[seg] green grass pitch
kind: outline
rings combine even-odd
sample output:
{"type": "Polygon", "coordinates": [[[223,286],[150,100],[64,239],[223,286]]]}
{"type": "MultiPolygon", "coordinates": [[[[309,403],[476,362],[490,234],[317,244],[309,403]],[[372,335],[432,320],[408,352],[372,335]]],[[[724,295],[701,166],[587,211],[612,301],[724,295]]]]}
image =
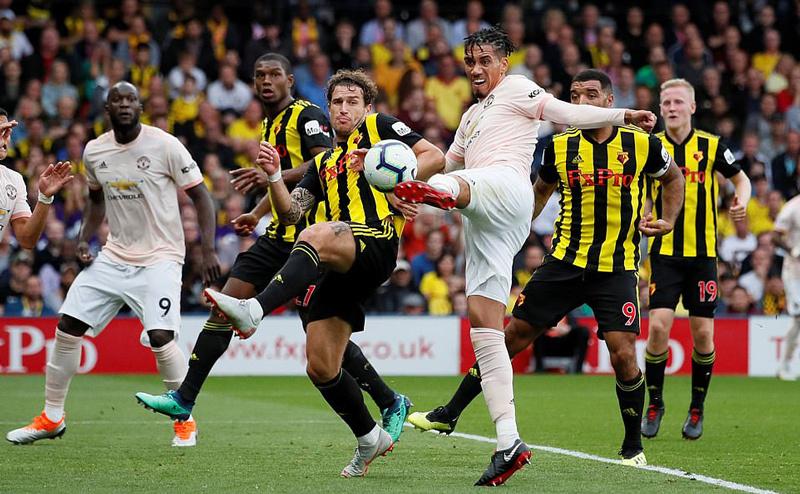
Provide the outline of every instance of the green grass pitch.
{"type": "MultiPolygon", "coordinates": [[[[136,391],[160,392],[161,382],[154,376],[77,376],[73,381],[67,403],[67,434],[61,439],[21,447],[4,442],[0,456],[0,493],[216,492],[339,492],[422,493],[474,492],[472,485],[487,465],[493,445],[463,438],[423,434],[407,428],[393,452],[373,463],[366,478],[342,479],[337,475],[352,456],[355,440],[305,377],[210,378],[195,410],[199,431],[197,448],[170,448],[172,429],[169,420],[138,407],[133,396],[136,391]]],[[[689,377],[667,377],[665,393],[667,411],[659,438],[644,441],[648,463],[780,492],[800,492],[800,383],[786,383],[771,379],[715,376],[707,403],[705,436],[696,442],[682,441],[680,430],[689,403],[689,377]]],[[[517,417],[522,438],[531,444],[551,446],[614,459],[622,439],[622,426],[611,376],[515,376],[517,417]]],[[[508,492],[586,493],[655,492],[660,493],[737,492],[729,489],[674,476],[534,450],[533,464],[514,476],[504,487],[508,492]]],[[[44,376],[1,376],[0,427],[3,433],[26,424],[43,406],[44,376]]],[[[387,378],[393,388],[410,396],[417,410],[427,410],[448,399],[459,378],[387,378]]],[[[481,397],[463,414],[456,431],[491,437],[495,432],[481,397]]]]}

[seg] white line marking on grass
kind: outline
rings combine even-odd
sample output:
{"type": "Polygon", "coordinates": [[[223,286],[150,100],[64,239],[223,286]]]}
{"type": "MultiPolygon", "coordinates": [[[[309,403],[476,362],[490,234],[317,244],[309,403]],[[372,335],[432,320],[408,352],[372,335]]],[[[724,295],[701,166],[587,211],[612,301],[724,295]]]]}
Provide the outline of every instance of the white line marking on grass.
{"type": "MultiPolygon", "coordinates": [[[[631,467],[644,470],[648,470],[689,480],[693,480],[717,486],[739,491],[755,494],[779,494],[778,492],[720,479],[681,470],[651,465],[631,467]]],[[[616,459],[611,459],[576,451],[547,446],[528,444],[531,449],[583,459],[596,461],[611,464],[621,465],[621,461],[616,459]]],[[[496,443],[496,439],[477,435],[454,432],[449,435],[456,437],[494,444],[496,443]]],[[[412,424],[406,422],[404,426],[414,428],[412,424]]],[[[438,434],[438,431],[427,431],[430,433],[438,434]]]]}

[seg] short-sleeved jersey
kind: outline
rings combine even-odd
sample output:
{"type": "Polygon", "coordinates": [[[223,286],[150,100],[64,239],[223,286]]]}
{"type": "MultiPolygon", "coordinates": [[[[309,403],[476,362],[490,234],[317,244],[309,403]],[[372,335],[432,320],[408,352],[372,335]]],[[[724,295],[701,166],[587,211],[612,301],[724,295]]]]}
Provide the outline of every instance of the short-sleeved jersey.
{"type": "Polygon", "coordinates": [[[32,215],[30,207],[27,201],[27,187],[21,174],[4,166],[0,166],[0,185],[4,189],[0,194],[0,238],[4,235],[11,221],[20,218],[26,218],[32,215]]]}
{"type": "MultiPolygon", "coordinates": [[[[800,245],[800,196],[796,196],[787,202],[780,211],[774,223],[774,230],[784,235],[786,243],[791,249],[800,245]]],[[[783,271],[782,275],[784,280],[800,281],[800,260],[791,255],[785,255],[783,263],[783,271]]]]}
{"type": "MultiPolygon", "coordinates": [[[[715,172],[719,172],[728,179],[740,171],[732,152],[720,141],[719,137],[699,130],[693,130],[682,143],[676,143],[663,132],[657,134],[684,174],[685,180],[685,204],[671,233],[650,239],[650,252],[656,254],[683,257],[717,257],[717,209],[718,183],[715,172]]],[[[662,218],[662,190],[659,183],[653,183],[651,191],[654,205],[653,214],[656,219],[662,218]]]]}
{"type": "Polygon", "coordinates": [[[140,134],[131,143],[121,144],[115,140],[112,130],[87,143],[83,154],[88,184],[91,189],[102,189],[110,232],[102,251],[113,260],[137,266],[150,266],[166,260],[172,260],[182,264],[185,256],[185,245],[177,195],[178,188],[187,189],[203,182],[202,174],[190,154],[177,138],[155,127],[142,125],[140,134]]]}
{"type": "Polygon", "coordinates": [[[552,96],[532,81],[521,75],[509,75],[504,78],[487,97],[470,107],[462,117],[453,142],[448,151],[448,156],[457,161],[463,161],[467,169],[498,165],[511,166],[524,177],[529,177],[534,153],[538,139],[538,131],[544,105],[552,96]]]}
{"type": "Polygon", "coordinates": [[[392,235],[400,235],[405,222],[403,216],[392,209],[385,194],[372,187],[368,182],[363,172],[355,172],[347,167],[349,152],[359,148],[369,148],[383,139],[395,139],[413,147],[422,137],[396,118],[385,114],[372,114],[367,116],[364,123],[334,148],[317,156],[298,186],[309,190],[325,206],[324,221],[346,221],[364,224],[373,228],[385,230],[390,227],[392,235]]]}
{"type": "MultiPolygon", "coordinates": [[[[294,100],[290,104],[273,118],[264,118],[263,125],[262,141],[267,141],[274,146],[281,158],[281,170],[290,170],[312,159],[311,149],[317,147],[333,148],[332,133],[329,121],[319,107],[303,100],[294,100]]],[[[282,225],[274,215],[266,233],[269,237],[291,243],[295,242],[298,233],[306,226],[324,217],[324,212],[317,208],[310,210],[296,225],[282,225]]]]}
{"type": "Polygon", "coordinates": [[[539,178],[548,183],[557,183],[560,196],[560,212],[556,221],[550,254],[556,258],[588,270],[605,272],[633,271],[638,269],[640,232],[637,227],[643,213],[647,185],[645,175],[660,177],[669,167],[670,157],[659,139],[636,127],[613,127],[612,135],[603,143],[596,142],[577,129],[570,129],[556,136],[545,150],[539,178]]]}

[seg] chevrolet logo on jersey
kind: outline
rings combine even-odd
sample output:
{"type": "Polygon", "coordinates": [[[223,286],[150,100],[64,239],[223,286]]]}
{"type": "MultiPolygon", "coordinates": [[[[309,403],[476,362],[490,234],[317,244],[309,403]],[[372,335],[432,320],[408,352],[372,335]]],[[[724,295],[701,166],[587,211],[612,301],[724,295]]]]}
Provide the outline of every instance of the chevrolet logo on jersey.
{"type": "Polygon", "coordinates": [[[142,184],[143,181],[139,180],[140,181],[135,181],[124,179],[118,179],[113,182],[108,182],[106,183],[109,187],[117,189],[119,191],[128,191],[135,187],[137,187],[142,184]]]}

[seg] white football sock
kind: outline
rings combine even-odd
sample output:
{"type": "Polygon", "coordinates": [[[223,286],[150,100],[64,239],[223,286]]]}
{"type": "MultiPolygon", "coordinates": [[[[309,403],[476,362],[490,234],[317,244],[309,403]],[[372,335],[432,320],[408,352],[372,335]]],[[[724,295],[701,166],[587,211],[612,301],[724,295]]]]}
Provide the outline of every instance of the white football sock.
{"type": "Polygon", "coordinates": [[[458,198],[460,191],[460,185],[456,178],[450,175],[440,174],[435,174],[428,180],[428,184],[440,191],[448,193],[458,198]]]}
{"type": "Polygon", "coordinates": [[[796,317],[786,336],[784,344],[784,348],[783,363],[786,369],[788,370],[791,357],[797,346],[798,341],[798,337],[800,334],[800,318],[796,317]]]}
{"type": "Polygon", "coordinates": [[[171,340],[170,342],[158,348],[154,347],[151,348],[155,356],[158,370],[164,383],[168,390],[177,390],[182,383],[188,370],[188,363],[184,354],[175,340],[171,340]]]}
{"type": "Polygon", "coordinates": [[[482,390],[492,419],[496,426],[498,451],[510,448],[519,437],[516,424],[513,390],[513,372],[509,355],[505,345],[504,332],[489,328],[472,328],[470,334],[477,361],[480,369],[482,390]]]}
{"type": "Polygon", "coordinates": [[[82,337],[70,335],[57,329],[55,333],[55,340],[50,358],[46,366],[45,408],[44,412],[48,419],[54,422],[58,422],[62,419],[66,397],[68,392],[69,385],[80,364],[82,337]]]}
{"type": "Polygon", "coordinates": [[[367,447],[375,444],[379,440],[380,436],[380,427],[376,424],[372,430],[363,436],[357,437],[358,445],[367,447]]]}

